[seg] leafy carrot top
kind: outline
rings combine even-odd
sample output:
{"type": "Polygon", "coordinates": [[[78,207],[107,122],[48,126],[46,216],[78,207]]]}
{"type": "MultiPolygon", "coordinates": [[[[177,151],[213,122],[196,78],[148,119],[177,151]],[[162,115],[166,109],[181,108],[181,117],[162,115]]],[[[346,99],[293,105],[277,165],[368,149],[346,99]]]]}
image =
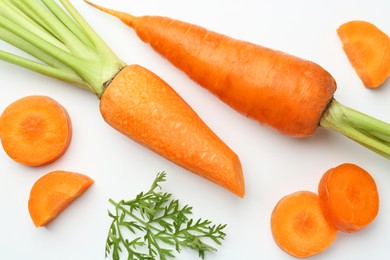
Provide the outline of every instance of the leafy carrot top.
{"type": "Polygon", "coordinates": [[[109,211],[109,216],[113,219],[109,231],[106,243],[106,257],[112,255],[113,259],[120,259],[120,254],[123,248],[128,252],[128,259],[167,259],[167,257],[174,257],[172,246],[179,253],[183,247],[191,248],[197,250],[200,258],[205,259],[205,253],[211,251],[216,251],[216,249],[208,244],[208,240],[220,245],[225,236],[224,229],[227,225],[214,225],[210,220],[198,219],[199,220],[190,219],[188,216],[192,214],[192,207],[186,205],[181,207],[177,199],[172,199],[172,194],[163,192],[159,188],[161,189],[160,183],[165,181],[166,173],[162,172],[158,174],[151,187],[146,193],[142,192],[137,195],[135,199],[127,201],[122,200],[117,203],[111,199],[109,201],[115,208],[114,213],[109,211]],[[130,239],[125,236],[130,233],[134,234],[135,238],[130,239]]]}

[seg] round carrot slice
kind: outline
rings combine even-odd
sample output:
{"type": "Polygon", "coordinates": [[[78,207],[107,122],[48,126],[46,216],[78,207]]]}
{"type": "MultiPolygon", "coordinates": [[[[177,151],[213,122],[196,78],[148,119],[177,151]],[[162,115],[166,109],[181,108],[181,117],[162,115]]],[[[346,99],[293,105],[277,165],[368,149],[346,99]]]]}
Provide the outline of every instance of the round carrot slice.
{"type": "Polygon", "coordinates": [[[64,171],[54,171],[49,173],[48,173],[37,180],[31,189],[28,204],[29,213],[36,227],[45,226],[62,212],[67,206],[80,196],[95,182],[87,176],[82,174],[64,171]]]}
{"type": "Polygon", "coordinates": [[[36,166],[48,164],[59,158],[67,149],[70,143],[72,131],[70,119],[66,110],[56,101],[46,96],[27,96],[16,101],[9,105],[4,111],[0,118],[1,140],[4,149],[10,158],[22,164],[30,166],[36,166]]]}
{"type": "Polygon", "coordinates": [[[358,231],[365,227],[373,221],[377,215],[379,210],[379,198],[377,188],[374,180],[370,174],[360,167],[354,164],[345,163],[328,170],[321,178],[318,189],[320,198],[321,206],[326,217],[333,223],[335,227],[341,231],[350,233],[358,231]]]}
{"type": "Polygon", "coordinates": [[[335,239],[337,234],[337,229],[330,224],[323,215],[321,209],[318,195],[309,191],[298,191],[284,197],[278,202],[273,211],[271,217],[271,230],[275,241],[279,247],[289,254],[295,257],[309,257],[321,253],[330,246],[335,239]]]}

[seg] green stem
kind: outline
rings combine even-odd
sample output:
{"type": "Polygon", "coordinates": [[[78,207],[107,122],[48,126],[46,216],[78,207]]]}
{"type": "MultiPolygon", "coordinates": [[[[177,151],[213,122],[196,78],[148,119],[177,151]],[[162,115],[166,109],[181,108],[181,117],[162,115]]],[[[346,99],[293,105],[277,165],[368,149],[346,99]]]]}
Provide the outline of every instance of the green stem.
{"type": "Polygon", "coordinates": [[[25,29],[36,35],[41,38],[45,38],[47,42],[48,42],[66,51],[66,47],[58,39],[54,37],[46,30],[41,28],[41,26],[23,12],[6,0],[0,0],[2,7],[1,13],[6,17],[19,25],[25,29]]]}
{"type": "Polygon", "coordinates": [[[48,76],[54,78],[60,79],[64,81],[86,89],[88,89],[86,82],[72,72],[70,71],[63,70],[53,67],[48,66],[13,54],[5,52],[0,50],[0,59],[4,60],[9,62],[31,70],[48,76]]]}
{"type": "MultiPolygon", "coordinates": [[[[47,8],[43,5],[37,1],[26,1],[26,3],[31,10],[50,28],[50,32],[61,40],[67,47],[70,51],[80,57],[89,57],[92,53],[88,47],[84,45],[78,37],[64,25],[60,19],[56,15],[53,11],[47,8]]],[[[54,9],[53,5],[47,4],[54,9]]]]}
{"type": "Polygon", "coordinates": [[[379,154],[389,159],[390,159],[390,124],[383,122],[351,108],[344,106],[333,99],[330,104],[327,110],[321,118],[320,125],[326,128],[334,130],[342,134],[366,147],[379,154]]]}
{"type": "MultiPolygon", "coordinates": [[[[120,224],[117,219],[116,222],[116,228],[119,236],[122,241],[125,241],[125,238],[123,236],[121,231],[120,224]]],[[[131,248],[129,247],[128,246],[126,243],[123,243],[123,244],[125,247],[127,251],[131,251],[131,248]]],[[[116,215],[119,216],[119,209],[121,208],[116,207],[116,215]]],[[[123,210],[122,208],[121,210],[123,210]]]]}
{"type": "Polygon", "coordinates": [[[130,216],[138,222],[142,224],[144,226],[154,230],[154,231],[161,232],[162,230],[155,227],[149,223],[148,223],[144,221],[140,218],[135,215],[130,211],[128,210],[118,203],[111,199],[109,199],[109,202],[117,208],[115,209],[119,209],[126,213],[126,214],[130,216]]]}
{"type": "Polygon", "coordinates": [[[26,1],[16,0],[0,0],[0,39],[4,40],[39,59],[43,64],[5,52],[1,52],[0,59],[4,60],[43,74],[81,86],[100,97],[104,91],[106,85],[126,64],[115,55],[112,51],[87,23],[68,0],[61,0],[62,7],[53,0],[30,0],[26,1]]]}
{"type": "Polygon", "coordinates": [[[79,28],[77,24],[73,21],[55,1],[51,0],[42,0],[44,3],[62,23],[66,25],[73,34],[84,44],[89,46],[93,46],[93,44],[90,40],[89,37],[84,34],[83,30],[79,28]]]}

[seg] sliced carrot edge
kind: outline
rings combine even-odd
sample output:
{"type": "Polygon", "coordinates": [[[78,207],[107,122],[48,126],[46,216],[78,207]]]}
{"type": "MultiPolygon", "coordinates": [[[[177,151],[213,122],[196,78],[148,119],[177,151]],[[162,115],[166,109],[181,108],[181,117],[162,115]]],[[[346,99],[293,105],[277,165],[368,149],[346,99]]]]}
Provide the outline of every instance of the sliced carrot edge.
{"type": "Polygon", "coordinates": [[[326,217],[338,230],[349,233],[356,232],[368,226],[376,217],[379,211],[379,197],[377,188],[374,180],[370,174],[359,166],[353,164],[345,163],[329,170],[324,174],[320,181],[318,190],[320,198],[321,207],[326,217]]]}
{"type": "Polygon", "coordinates": [[[55,218],[75,200],[83,194],[94,182],[91,178],[85,175],[78,173],[63,171],[54,171],[44,175],[35,182],[31,189],[28,204],[29,213],[36,227],[40,227],[45,226],[55,218]]]}
{"type": "Polygon", "coordinates": [[[289,254],[295,257],[309,257],[321,253],[331,245],[337,236],[337,229],[328,222],[323,215],[320,207],[318,194],[308,191],[298,191],[284,197],[278,202],[273,211],[271,217],[271,229],[274,240],[280,248],[289,254]]]}
{"type": "Polygon", "coordinates": [[[10,158],[22,164],[29,166],[39,166],[48,164],[58,159],[65,153],[71,142],[72,132],[71,120],[65,108],[52,98],[45,96],[33,95],[35,96],[27,96],[17,100],[10,104],[3,112],[0,118],[0,137],[4,150],[10,158]]]}

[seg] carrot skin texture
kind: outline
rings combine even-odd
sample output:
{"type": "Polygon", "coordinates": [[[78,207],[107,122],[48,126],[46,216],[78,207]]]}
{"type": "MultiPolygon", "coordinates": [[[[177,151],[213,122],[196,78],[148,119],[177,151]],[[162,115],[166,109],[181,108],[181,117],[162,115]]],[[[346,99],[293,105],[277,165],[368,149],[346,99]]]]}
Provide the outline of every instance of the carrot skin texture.
{"type": "Polygon", "coordinates": [[[61,157],[65,152],[69,146],[71,140],[72,132],[71,120],[66,110],[56,101],[49,96],[26,96],[10,104],[3,112],[0,118],[1,139],[3,147],[8,156],[19,163],[29,166],[39,166],[49,164],[61,157]]]}
{"type": "Polygon", "coordinates": [[[152,72],[138,65],[131,65],[126,67],[114,78],[101,97],[100,108],[101,113],[106,122],[114,128],[137,142],[177,164],[195,173],[212,181],[239,196],[244,197],[244,181],[241,164],[237,155],[208,127],[190,107],[170,86],[152,72]]]}
{"type": "Polygon", "coordinates": [[[287,195],[279,201],[272,212],[271,219],[271,228],[272,234],[278,246],[290,255],[301,258],[308,257],[321,253],[331,245],[337,236],[337,229],[329,223],[323,215],[320,207],[320,203],[318,195],[309,191],[300,191],[287,195]]]}
{"type": "Polygon", "coordinates": [[[331,100],[336,89],[336,82],[328,72],[315,63],[281,52],[243,41],[237,40],[221,34],[210,31],[202,27],[165,17],[155,16],[135,16],[105,8],[89,3],[99,9],[115,16],[134,29],[140,39],[149,44],[156,51],[185,73],[192,79],[208,90],[230,106],[246,116],[275,129],[286,135],[297,137],[303,137],[312,135],[318,127],[321,116],[331,100]]]}
{"type": "Polygon", "coordinates": [[[376,88],[383,84],[390,75],[390,39],[387,35],[374,25],[365,21],[353,20],[343,24],[337,29],[337,33],[343,45],[343,48],[351,64],[366,88],[376,88]]]}
{"type": "Polygon", "coordinates": [[[28,205],[30,215],[36,227],[41,227],[45,226],[54,219],[67,207],[75,200],[83,194],[94,182],[92,179],[85,175],[77,173],[64,171],[54,171],[46,174],[36,181],[31,189],[28,205]]]}
{"type": "Polygon", "coordinates": [[[352,233],[356,232],[364,228],[372,222],[378,214],[379,208],[379,198],[377,188],[374,180],[368,172],[356,165],[348,163],[345,163],[328,170],[322,177],[319,184],[318,189],[322,209],[326,218],[338,229],[343,232],[352,233]]]}

